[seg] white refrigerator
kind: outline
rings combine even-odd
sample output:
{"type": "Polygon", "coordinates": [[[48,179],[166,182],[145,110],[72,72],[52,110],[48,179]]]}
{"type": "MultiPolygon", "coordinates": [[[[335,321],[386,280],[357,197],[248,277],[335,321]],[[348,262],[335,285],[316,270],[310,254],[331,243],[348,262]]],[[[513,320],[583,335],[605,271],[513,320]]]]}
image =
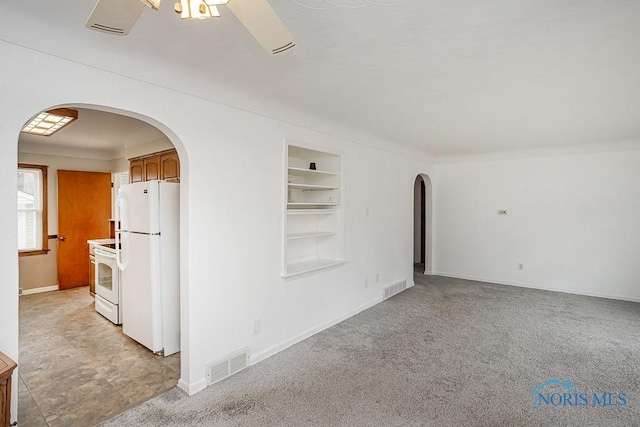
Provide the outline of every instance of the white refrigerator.
{"type": "Polygon", "coordinates": [[[117,263],[121,273],[121,303],[123,332],[130,337],[154,352],[168,356],[180,351],[180,325],[179,294],[180,286],[179,257],[179,183],[154,180],[145,182],[134,183],[121,186],[116,201],[116,218],[120,225],[116,231],[117,263]]]}

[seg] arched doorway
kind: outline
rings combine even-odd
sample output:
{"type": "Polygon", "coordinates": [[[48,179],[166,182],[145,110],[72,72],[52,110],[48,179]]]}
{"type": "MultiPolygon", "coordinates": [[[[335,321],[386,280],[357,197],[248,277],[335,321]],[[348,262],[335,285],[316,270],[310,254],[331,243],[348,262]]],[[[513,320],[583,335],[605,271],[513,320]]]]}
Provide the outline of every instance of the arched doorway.
{"type": "MultiPolygon", "coordinates": [[[[18,138],[18,163],[47,163],[47,159],[50,158],[55,170],[71,169],[76,170],[93,169],[107,169],[111,173],[122,172],[128,169],[128,157],[138,157],[143,154],[156,150],[163,151],[170,146],[176,149],[181,165],[182,176],[185,176],[188,167],[182,144],[173,132],[163,125],[149,118],[133,112],[93,105],[79,104],[65,104],[65,108],[77,109],[86,113],[85,117],[95,115],[102,119],[118,116],[123,120],[118,122],[118,126],[128,126],[133,123],[127,130],[135,138],[141,139],[144,132],[140,132],[141,126],[155,129],[157,133],[162,135],[163,141],[157,140],[150,141],[146,144],[134,144],[129,147],[123,146],[121,152],[117,158],[96,160],[83,157],[77,154],[88,150],[83,150],[82,147],[75,147],[77,151],[76,155],[67,159],[77,159],[77,167],[72,164],[73,160],[61,160],[65,153],[74,148],[60,146],[56,148],[54,139],[47,140],[50,152],[35,153],[38,155],[33,157],[33,144],[29,149],[31,156],[25,157],[28,161],[21,161],[20,144],[20,138],[18,138]]],[[[183,348],[182,357],[175,358],[169,367],[169,362],[152,355],[152,357],[158,360],[158,376],[167,375],[170,370],[173,376],[177,372],[172,384],[167,387],[160,385],[166,389],[176,385],[180,377],[181,363],[183,370],[187,363],[186,353],[189,349],[183,348]]],[[[87,401],[87,396],[92,394],[92,390],[100,399],[99,394],[106,394],[110,390],[99,388],[103,386],[109,389],[104,378],[98,380],[94,378],[88,379],[83,384],[81,379],[79,391],[85,394],[82,400],[84,406],[92,406],[87,401]],[[96,386],[93,390],[91,380],[96,386]]],[[[107,405],[103,405],[106,417],[114,415],[132,404],[131,396],[136,399],[133,395],[126,396],[115,393],[107,405]],[[121,402],[121,407],[114,406],[115,401],[121,402]]],[[[127,394],[132,390],[127,385],[127,379],[131,379],[131,383],[140,383],[140,377],[135,375],[142,371],[135,368],[137,363],[139,368],[144,361],[131,361],[131,369],[121,375],[112,383],[122,390],[127,389],[127,394]]],[[[77,371],[82,373],[75,376],[80,376],[92,371],[96,371],[112,369],[114,364],[108,362],[108,357],[102,359],[100,354],[95,354],[95,363],[103,365],[96,368],[87,362],[77,364],[77,371]]],[[[140,353],[140,349],[136,349],[137,344],[131,340],[124,339],[115,344],[122,353],[121,358],[128,357],[136,352],[140,353]]],[[[48,376],[40,383],[49,382],[55,385],[55,365],[48,365],[48,376]]],[[[182,232],[180,244],[181,260],[182,265],[186,264],[185,247],[186,233],[182,232]]],[[[29,363],[25,356],[21,356],[21,377],[28,372],[29,363]]],[[[82,335],[75,335],[78,344],[73,353],[77,353],[83,348],[92,344],[82,343],[82,335]]],[[[74,308],[78,311],[87,311],[86,297],[74,308]]],[[[22,348],[28,347],[23,342],[23,325],[19,323],[20,329],[19,343],[22,348]]],[[[186,302],[182,299],[180,309],[182,317],[186,314],[186,302]]],[[[184,208],[185,204],[180,201],[181,216],[186,217],[184,208]]],[[[51,243],[56,244],[55,236],[52,232],[49,238],[51,243]]],[[[45,197],[55,196],[55,187],[45,197]]],[[[156,390],[143,400],[149,398],[163,390],[156,390]]],[[[105,323],[105,329],[110,327],[114,329],[115,325],[105,323]]],[[[182,323],[181,332],[183,336],[187,334],[182,323]]],[[[20,405],[18,409],[22,416],[24,405],[20,405]]],[[[182,191],[186,192],[184,180],[181,184],[182,191]]],[[[186,284],[182,279],[180,286],[182,290],[186,284]]],[[[49,222],[52,216],[56,221],[58,217],[54,214],[49,216],[49,222]]],[[[21,424],[29,422],[21,417],[21,424]]],[[[82,120],[83,115],[79,114],[78,121],[82,120]]],[[[38,390],[42,397],[44,390],[38,390]]],[[[20,381],[19,386],[24,386],[24,382],[20,381]]],[[[73,419],[69,419],[69,423],[74,424],[73,419]]],[[[61,336],[68,333],[60,331],[61,336]]],[[[37,257],[28,257],[32,261],[37,257]]],[[[25,117],[24,122],[28,121],[29,117],[25,117]]],[[[96,135],[101,131],[94,130],[96,135]]],[[[65,385],[65,389],[73,389],[65,385]]],[[[34,351],[34,348],[29,348],[29,351],[34,351]]],[[[68,373],[59,373],[63,375],[68,375],[68,373]]],[[[99,408],[95,408],[98,414],[99,408]]],[[[87,269],[89,261],[87,258],[87,269]]],[[[109,132],[108,129],[102,132],[109,132]]],[[[63,418],[56,418],[60,421],[63,418]]],[[[104,151],[105,147],[100,147],[104,151]]],[[[57,231],[55,227],[52,231],[57,231]]]]}
{"type": "Polygon", "coordinates": [[[430,177],[425,174],[418,174],[414,181],[414,244],[413,259],[415,271],[429,275],[433,273],[432,229],[432,186],[430,177]]]}

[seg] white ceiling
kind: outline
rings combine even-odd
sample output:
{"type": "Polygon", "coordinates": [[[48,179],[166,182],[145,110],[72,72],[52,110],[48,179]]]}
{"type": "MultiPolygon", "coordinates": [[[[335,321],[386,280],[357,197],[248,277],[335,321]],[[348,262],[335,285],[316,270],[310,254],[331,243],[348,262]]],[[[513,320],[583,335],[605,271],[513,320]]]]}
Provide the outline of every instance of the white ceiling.
{"type": "Polygon", "coordinates": [[[640,0],[268,0],[298,40],[299,49],[281,56],[269,57],[227,9],[221,6],[222,19],[184,22],[173,11],[173,2],[165,0],[159,12],[146,9],[128,37],[110,36],[85,29],[84,24],[95,3],[90,0],[43,1],[23,0],[5,3],[0,19],[0,39],[230,105],[270,115],[270,105],[279,105],[331,119],[402,144],[445,155],[556,147],[640,140],[640,0]]]}
{"type": "Polygon", "coordinates": [[[19,139],[19,152],[53,153],[50,147],[54,146],[59,154],[76,157],[100,158],[109,160],[123,157],[125,148],[161,140],[166,140],[166,136],[158,129],[144,122],[137,119],[107,112],[84,108],[73,107],[78,110],[78,119],[52,135],[47,137],[21,133],[19,139]]]}

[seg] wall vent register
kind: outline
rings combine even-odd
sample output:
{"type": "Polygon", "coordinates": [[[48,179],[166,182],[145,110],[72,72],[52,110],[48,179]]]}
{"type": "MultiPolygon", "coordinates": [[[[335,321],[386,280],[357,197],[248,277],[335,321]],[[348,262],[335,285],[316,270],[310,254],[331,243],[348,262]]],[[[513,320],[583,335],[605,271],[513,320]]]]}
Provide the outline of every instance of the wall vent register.
{"type": "Polygon", "coordinates": [[[284,221],[283,270],[282,277],[288,277],[322,269],[344,263],[343,196],[342,180],[343,160],[341,155],[294,145],[286,144],[286,173],[285,192],[286,196],[284,221]]]}

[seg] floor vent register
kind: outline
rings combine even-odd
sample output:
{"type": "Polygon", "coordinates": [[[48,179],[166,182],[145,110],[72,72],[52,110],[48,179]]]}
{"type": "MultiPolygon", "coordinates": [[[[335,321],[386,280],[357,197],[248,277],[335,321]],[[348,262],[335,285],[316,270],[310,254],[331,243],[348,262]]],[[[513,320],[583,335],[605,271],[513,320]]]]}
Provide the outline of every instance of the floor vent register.
{"type": "Polygon", "coordinates": [[[406,280],[401,280],[403,281],[398,282],[383,289],[383,299],[385,300],[393,296],[406,289],[407,289],[407,285],[406,280]]]}
{"type": "Polygon", "coordinates": [[[211,362],[205,365],[207,385],[210,385],[242,370],[248,366],[249,351],[247,347],[243,349],[225,356],[217,361],[211,362]]]}

